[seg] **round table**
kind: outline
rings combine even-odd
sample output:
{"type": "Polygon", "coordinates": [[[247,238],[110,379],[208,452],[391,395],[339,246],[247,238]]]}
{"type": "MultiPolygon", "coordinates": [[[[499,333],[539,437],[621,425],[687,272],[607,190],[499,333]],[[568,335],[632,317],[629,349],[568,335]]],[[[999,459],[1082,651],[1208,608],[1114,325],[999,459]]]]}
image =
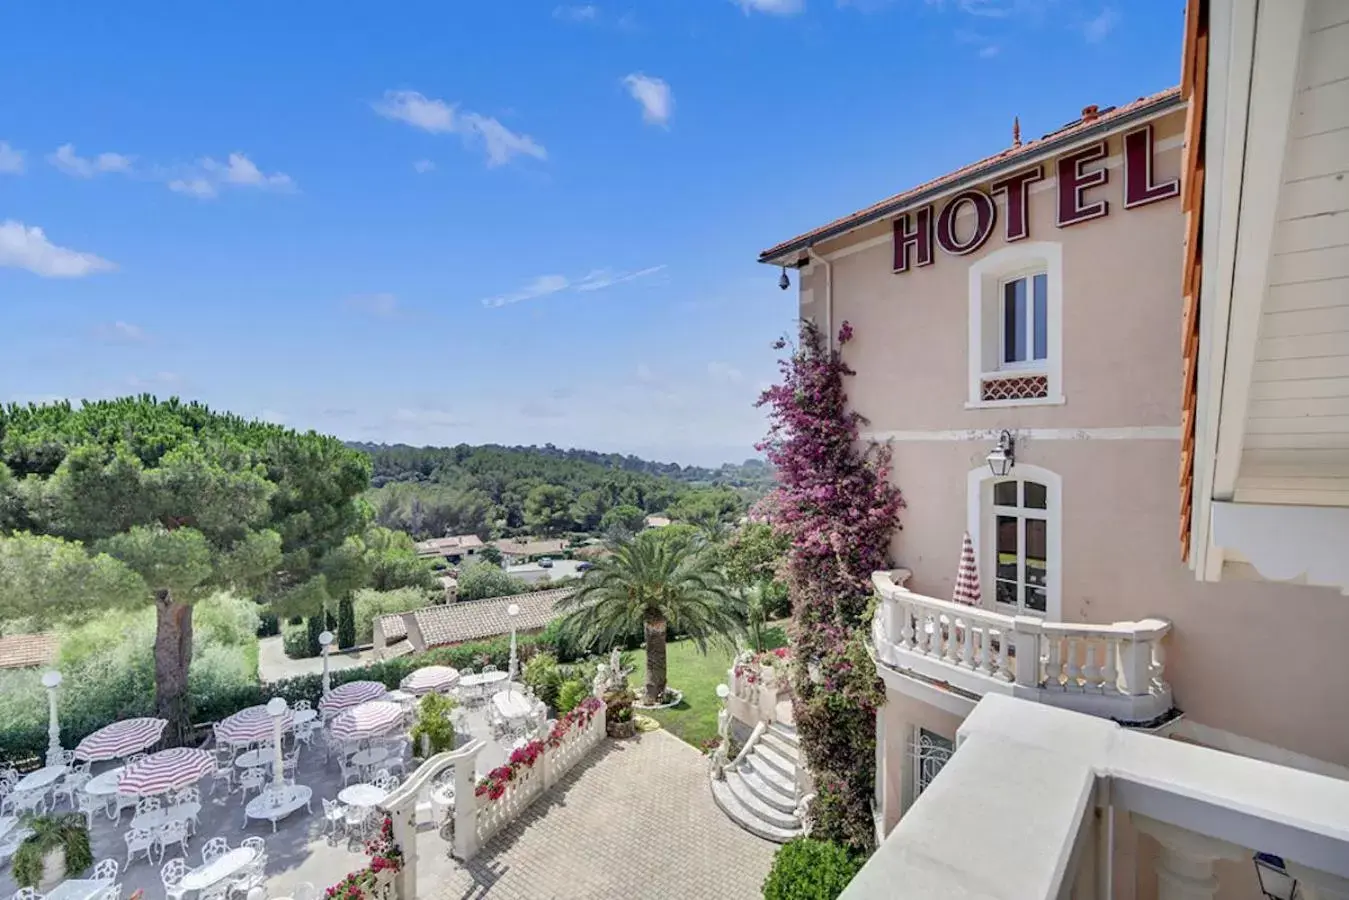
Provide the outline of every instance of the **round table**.
{"type": "Polygon", "coordinates": [[[234,766],[246,769],[268,766],[274,762],[275,751],[271,749],[262,750],[256,749],[242,753],[234,759],[234,766]]]}
{"type": "Polygon", "coordinates": [[[311,813],[310,804],[312,797],[312,789],[302,785],[291,785],[280,789],[268,788],[248,802],[245,808],[245,828],[249,818],[271,821],[274,833],[277,827],[277,821],[295,812],[301,807],[306,807],[311,813]]]}
{"type": "Polygon", "coordinates": [[[493,696],[493,704],[500,714],[509,719],[519,719],[526,718],[534,711],[529,699],[521,693],[513,691],[500,691],[493,696]]]}
{"type": "Polygon", "coordinates": [[[118,782],[126,767],[120,766],[108,770],[96,776],[86,783],[83,788],[84,792],[91,795],[108,797],[118,793],[118,782]]]}
{"type": "Polygon", "coordinates": [[[253,861],[257,851],[247,847],[241,847],[230,850],[209,863],[194,869],[190,869],[183,875],[180,885],[184,891],[200,891],[235,875],[253,861]]]}
{"type": "Polygon", "coordinates": [[[416,703],[418,698],[414,695],[401,690],[390,690],[385,699],[395,703],[406,704],[416,703]]]}
{"type": "Polygon", "coordinates": [[[391,754],[387,749],[381,746],[377,746],[357,752],[351,756],[350,762],[360,768],[372,767],[388,758],[391,754]]]}
{"type": "Polygon", "coordinates": [[[458,685],[473,688],[493,685],[507,680],[510,673],[497,671],[498,672],[484,672],[461,676],[458,685]]]}
{"type": "Polygon", "coordinates": [[[300,725],[316,720],[318,713],[315,709],[302,709],[293,711],[293,725],[300,725]]]}
{"type": "Polygon", "coordinates": [[[64,764],[44,767],[29,773],[13,785],[12,791],[23,792],[47,788],[57,781],[69,770],[64,764]]]}
{"type": "Polygon", "coordinates": [[[338,800],[347,805],[362,808],[372,808],[385,800],[389,794],[388,791],[371,784],[360,783],[344,788],[338,795],[338,800]]]}

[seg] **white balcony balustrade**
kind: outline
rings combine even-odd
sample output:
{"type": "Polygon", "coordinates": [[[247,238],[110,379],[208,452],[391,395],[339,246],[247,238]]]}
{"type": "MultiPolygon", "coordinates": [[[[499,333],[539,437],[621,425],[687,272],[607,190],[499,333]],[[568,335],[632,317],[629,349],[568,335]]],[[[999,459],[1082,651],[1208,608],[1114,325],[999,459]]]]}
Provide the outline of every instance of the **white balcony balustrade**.
{"type": "Polygon", "coordinates": [[[1164,717],[1172,708],[1171,686],[1165,681],[1163,639],[1172,627],[1168,621],[1157,619],[1097,625],[1046,621],[1038,617],[1006,614],[913,593],[895,583],[889,572],[873,573],[873,583],[881,599],[872,628],[877,663],[931,682],[946,685],[977,698],[994,692],[1134,724],[1148,723],[1164,717]]]}

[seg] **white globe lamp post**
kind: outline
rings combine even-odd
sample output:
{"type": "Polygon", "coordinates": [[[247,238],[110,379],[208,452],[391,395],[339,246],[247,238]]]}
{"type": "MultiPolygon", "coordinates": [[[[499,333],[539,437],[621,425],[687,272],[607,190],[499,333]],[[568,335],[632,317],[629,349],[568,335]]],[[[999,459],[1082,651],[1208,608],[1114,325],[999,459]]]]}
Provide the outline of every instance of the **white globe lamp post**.
{"type": "Polygon", "coordinates": [[[288,708],[286,700],[280,697],[275,697],[266,704],[267,713],[272,717],[273,727],[274,759],[273,763],[274,789],[278,791],[282,790],[284,786],[284,769],[282,751],[282,720],[288,708]]]}
{"type": "Polygon", "coordinates": [[[46,758],[46,762],[49,767],[61,764],[60,728],[57,703],[57,690],[63,679],[59,671],[52,670],[44,673],[40,681],[47,690],[49,702],[49,745],[46,758]]]}
{"type": "Polygon", "coordinates": [[[513,682],[517,676],[518,665],[516,621],[521,609],[518,604],[512,603],[507,607],[507,612],[511,626],[511,632],[509,666],[509,680],[513,682]]]}
{"type": "Polygon", "coordinates": [[[320,634],[318,639],[320,644],[323,663],[322,682],[322,694],[326,698],[330,691],[330,676],[329,659],[330,649],[334,639],[332,632],[325,630],[320,634]]]}

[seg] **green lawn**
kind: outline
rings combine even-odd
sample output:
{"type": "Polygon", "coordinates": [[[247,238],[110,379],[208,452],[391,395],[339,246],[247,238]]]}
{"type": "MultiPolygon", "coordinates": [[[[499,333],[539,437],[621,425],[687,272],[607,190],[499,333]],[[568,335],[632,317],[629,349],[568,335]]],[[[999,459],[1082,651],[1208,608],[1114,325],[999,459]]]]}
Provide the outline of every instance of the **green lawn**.
{"type": "MultiPolygon", "coordinates": [[[[715,692],[716,686],[725,681],[734,655],[732,651],[710,647],[706,655],[701,654],[691,640],[669,642],[667,650],[667,681],[669,686],[683,691],[683,701],[673,709],[652,711],[638,710],[638,714],[647,715],[659,721],[666,730],[700,749],[703,742],[716,736],[717,718],[720,703],[715,692]]],[[[646,657],[645,650],[640,649],[624,655],[634,667],[628,682],[640,697],[644,689],[646,657]]],[[[766,629],[766,647],[775,648],[786,644],[786,635],[780,627],[766,629]]]]}

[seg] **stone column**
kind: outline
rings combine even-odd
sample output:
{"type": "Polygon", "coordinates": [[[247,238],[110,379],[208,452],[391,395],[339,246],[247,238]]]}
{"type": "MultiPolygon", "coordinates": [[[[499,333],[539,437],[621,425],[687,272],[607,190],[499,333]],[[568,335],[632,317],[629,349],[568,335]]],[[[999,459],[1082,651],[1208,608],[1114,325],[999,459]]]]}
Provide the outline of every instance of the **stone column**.
{"type": "Polygon", "coordinates": [[[478,843],[476,817],[477,808],[475,767],[476,751],[471,757],[457,761],[455,768],[454,849],[456,855],[461,862],[468,862],[479,850],[478,843]]]}
{"type": "Polygon", "coordinates": [[[1140,815],[1134,814],[1130,817],[1138,830],[1153,837],[1159,843],[1159,852],[1155,864],[1158,881],[1158,900],[1212,900],[1217,894],[1219,883],[1215,873],[1215,864],[1219,859],[1248,860],[1252,853],[1244,848],[1140,815]]]}
{"type": "Polygon", "coordinates": [[[1288,861],[1285,866],[1290,875],[1297,879],[1299,887],[1299,897],[1308,900],[1349,900],[1349,879],[1288,861]]]}

